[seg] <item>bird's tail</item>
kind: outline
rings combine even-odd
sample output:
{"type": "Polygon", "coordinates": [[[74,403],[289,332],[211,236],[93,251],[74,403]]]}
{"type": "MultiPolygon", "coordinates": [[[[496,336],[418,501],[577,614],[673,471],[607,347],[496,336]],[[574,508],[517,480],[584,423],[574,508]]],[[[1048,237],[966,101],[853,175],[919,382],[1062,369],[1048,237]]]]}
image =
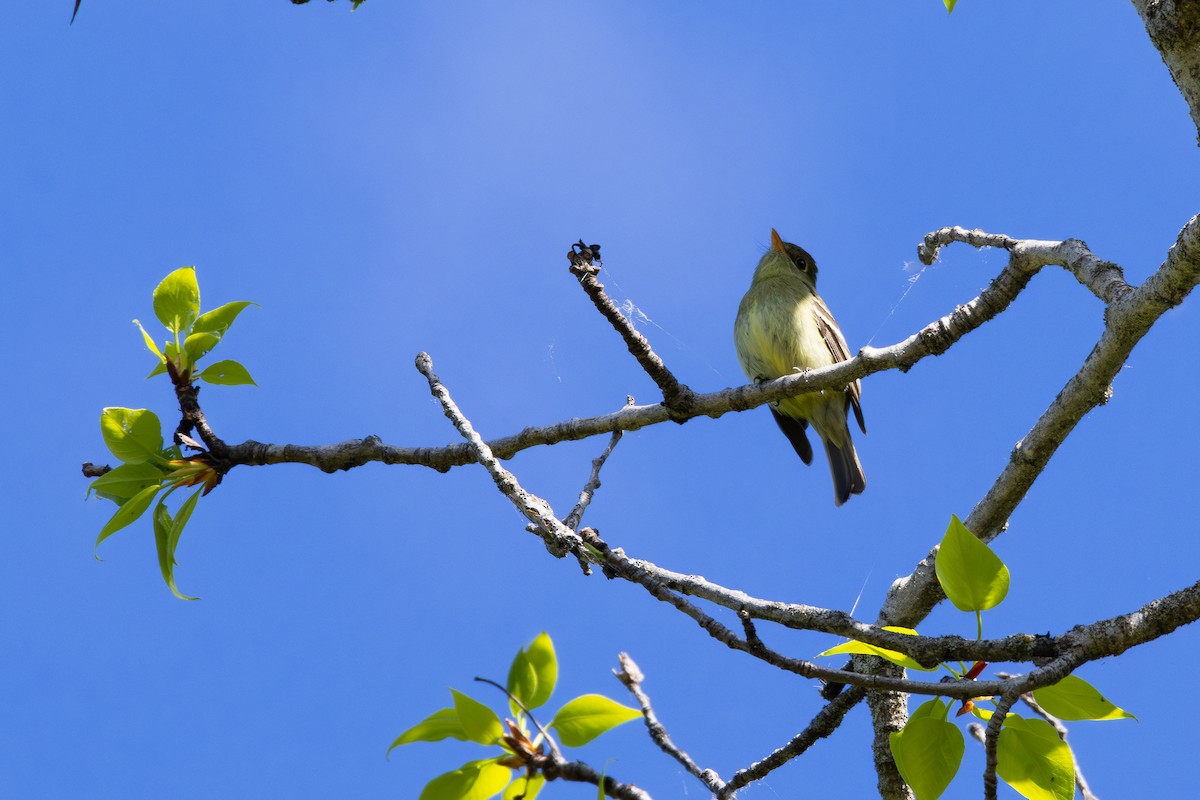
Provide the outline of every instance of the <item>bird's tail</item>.
{"type": "Polygon", "coordinates": [[[848,430],[843,447],[839,447],[824,439],[824,444],[831,471],[835,493],[835,505],[840,506],[853,494],[860,494],[865,490],[866,484],[865,475],[850,437],[848,430]]]}

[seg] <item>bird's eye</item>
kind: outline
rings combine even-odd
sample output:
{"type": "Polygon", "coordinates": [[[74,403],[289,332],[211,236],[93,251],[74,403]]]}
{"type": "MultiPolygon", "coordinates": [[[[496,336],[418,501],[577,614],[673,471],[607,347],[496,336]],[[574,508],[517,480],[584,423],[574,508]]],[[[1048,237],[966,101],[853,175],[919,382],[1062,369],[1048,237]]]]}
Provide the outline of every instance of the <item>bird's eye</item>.
{"type": "Polygon", "coordinates": [[[795,258],[795,263],[798,268],[801,272],[808,272],[808,260],[802,257],[795,258]]]}

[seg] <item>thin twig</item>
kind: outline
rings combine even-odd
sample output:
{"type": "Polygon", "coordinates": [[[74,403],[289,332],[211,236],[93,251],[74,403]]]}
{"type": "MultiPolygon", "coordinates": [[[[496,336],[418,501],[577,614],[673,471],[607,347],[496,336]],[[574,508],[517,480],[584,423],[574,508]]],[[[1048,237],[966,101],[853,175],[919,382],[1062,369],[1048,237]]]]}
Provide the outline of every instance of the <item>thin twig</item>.
{"type": "Polygon", "coordinates": [[[654,712],[650,699],[641,686],[644,676],[640,669],[627,653],[621,652],[619,656],[620,670],[614,670],[614,674],[636,699],[641,709],[650,737],[664,752],[682,765],[686,771],[702,782],[712,793],[721,797],[728,797],[732,795],[724,794],[725,784],[714,770],[702,768],[692,760],[688,754],[675,745],[654,712]]]}
{"type": "Polygon", "coordinates": [[[228,446],[210,427],[198,400],[200,387],[193,383],[190,372],[179,373],[176,369],[174,361],[167,359],[166,364],[167,373],[173,385],[181,414],[181,418],[175,433],[175,442],[181,445],[193,429],[199,434],[209,452],[216,460],[216,465],[223,475],[234,464],[226,464],[228,456],[228,446]]]}
{"type": "Polygon", "coordinates": [[[621,336],[630,352],[662,392],[666,408],[674,413],[687,414],[694,396],[692,390],[677,380],[661,359],[653,350],[649,342],[634,326],[605,292],[604,286],[595,278],[600,269],[591,259],[580,259],[576,255],[569,270],[579,278],[580,284],[595,306],[621,336]]]}
{"type": "Polygon", "coordinates": [[[577,534],[567,528],[558,520],[549,504],[543,499],[525,491],[510,472],[503,468],[487,446],[455,404],[446,388],[434,372],[431,358],[422,352],[416,359],[416,367],[427,379],[432,393],[440,402],[446,415],[468,442],[478,462],[487,470],[500,490],[536,528],[551,553],[557,557],[578,551],[580,542],[577,534]]]}
{"type": "Polygon", "coordinates": [[[998,742],[1003,722],[1009,711],[1019,697],[1019,693],[1013,692],[1001,696],[993,713],[986,726],[984,742],[985,754],[985,768],[983,776],[985,800],[996,800],[998,787],[996,771],[998,762],[997,749],[998,742]]]}
{"type": "Polygon", "coordinates": [[[538,721],[530,709],[518,698],[502,685],[490,679],[477,676],[473,680],[490,685],[504,693],[508,699],[519,707],[525,714],[543,737],[549,747],[552,754],[559,759],[563,758],[562,754],[553,738],[538,721]]]}
{"type": "Polygon", "coordinates": [[[765,758],[736,773],[726,785],[724,792],[717,795],[722,800],[733,797],[732,793],[754,781],[764,778],[771,772],[805,752],[820,739],[830,736],[838,727],[848,711],[865,697],[866,691],[859,687],[854,687],[835,698],[817,713],[807,727],[794,737],[784,746],[774,751],[765,758]]]}
{"type": "Polygon", "coordinates": [[[602,485],[598,474],[622,436],[622,431],[614,431],[606,448],[601,455],[592,461],[592,469],[588,480],[580,493],[577,504],[567,516],[563,523],[569,528],[575,531],[579,528],[583,515],[591,501],[595,491],[602,485]]]}

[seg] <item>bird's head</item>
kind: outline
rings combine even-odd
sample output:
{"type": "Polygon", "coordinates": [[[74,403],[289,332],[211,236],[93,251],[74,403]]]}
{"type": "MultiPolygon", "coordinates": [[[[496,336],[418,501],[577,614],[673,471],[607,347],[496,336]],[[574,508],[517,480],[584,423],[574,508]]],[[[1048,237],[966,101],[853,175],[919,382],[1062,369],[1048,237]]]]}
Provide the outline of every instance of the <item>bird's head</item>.
{"type": "Polygon", "coordinates": [[[807,251],[795,244],[783,241],[773,228],[771,234],[771,247],[763,256],[755,270],[754,281],[776,278],[792,281],[799,280],[815,292],[816,284],[817,267],[813,258],[807,251]]]}

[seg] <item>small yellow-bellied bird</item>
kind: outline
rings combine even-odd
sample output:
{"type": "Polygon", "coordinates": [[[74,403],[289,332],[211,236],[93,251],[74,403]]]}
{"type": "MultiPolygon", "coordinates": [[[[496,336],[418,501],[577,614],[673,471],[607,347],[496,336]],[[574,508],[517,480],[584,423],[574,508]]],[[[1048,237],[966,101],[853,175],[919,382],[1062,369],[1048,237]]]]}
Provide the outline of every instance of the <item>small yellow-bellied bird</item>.
{"type": "MultiPolygon", "coordinates": [[[[740,365],[749,379],[756,381],[770,380],[800,371],[824,367],[850,358],[849,348],[832,314],[816,292],[817,267],[811,256],[798,245],[784,242],[772,228],[770,250],[760,259],[749,289],[741,301],[735,323],[735,345],[740,365]]],[[[832,472],[836,505],[841,506],[851,495],[863,492],[867,483],[847,426],[848,412],[852,408],[860,429],[866,433],[860,402],[861,385],[857,380],[844,389],[828,389],[787,398],[771,404],[771,411],[779,426],[805,464],[812,464],[812,449],[805,432],[810,423],[823,442],[832,472]]]]}

